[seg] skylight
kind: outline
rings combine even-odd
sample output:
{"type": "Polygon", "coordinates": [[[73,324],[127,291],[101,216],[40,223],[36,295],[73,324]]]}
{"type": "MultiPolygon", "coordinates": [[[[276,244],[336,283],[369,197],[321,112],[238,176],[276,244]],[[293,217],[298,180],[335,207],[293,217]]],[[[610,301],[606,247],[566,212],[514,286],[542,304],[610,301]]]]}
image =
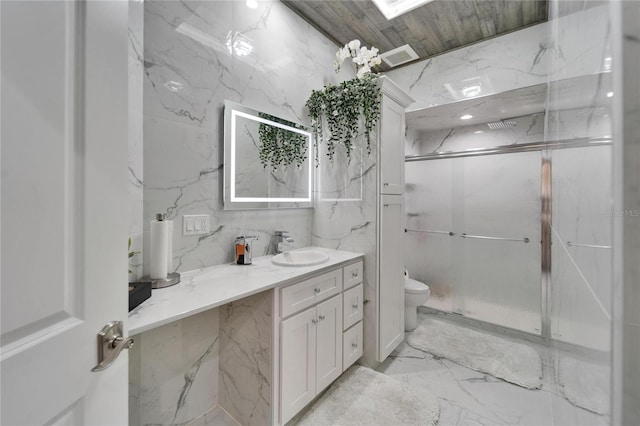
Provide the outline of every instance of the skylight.
{"type": "Polygon", "coordinates": [[[433,0],[373,0],[373,2],[387,19],[390,20],[396,17],[432,1],[433,0]]]}

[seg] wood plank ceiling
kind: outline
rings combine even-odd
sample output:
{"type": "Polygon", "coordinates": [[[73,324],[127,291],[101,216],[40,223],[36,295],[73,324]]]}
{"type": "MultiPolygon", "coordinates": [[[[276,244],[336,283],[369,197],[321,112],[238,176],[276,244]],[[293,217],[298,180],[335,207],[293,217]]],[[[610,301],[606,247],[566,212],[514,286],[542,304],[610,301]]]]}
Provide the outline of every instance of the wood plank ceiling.
{"type": "MultiPolygon", "coordinates": [[[[377,47],[381,53],[408,44],[415,50],[421,60],[455,49],[493,37],[546,21],[548,5],[547,0],[436,0],[390,20],[386,19],[371,0],[282,0],[285,4],[337,44],[341,46],[354,39],[359,39],[364,45],[377,47]]],[[[390,69],[383,64],[381,71],[390,69]]]]}

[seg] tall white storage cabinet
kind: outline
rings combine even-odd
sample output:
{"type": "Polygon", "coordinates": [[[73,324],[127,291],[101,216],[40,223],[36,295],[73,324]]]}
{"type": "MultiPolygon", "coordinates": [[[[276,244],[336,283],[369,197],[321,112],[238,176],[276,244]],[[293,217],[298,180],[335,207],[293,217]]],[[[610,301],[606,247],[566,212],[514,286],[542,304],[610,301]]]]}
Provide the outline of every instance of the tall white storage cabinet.
{"type": "Polygon", "coordinates": [[[414,101],[385,76],[381,80],[382,94],[381,115],[379,125],[378,166],[379,164],[377,200],[377,267],[376,280],[377,328],[376,360],[382,363],[404,338],[404,288],[403,273],[404,269],[403,250],[404,206],[404,156],[405,134],[405,108],[414,101]]]}
{"type": "MultiPolygon", "coordinates": [[[[363,271],[357,279],[362,285],[362,303],[352,298],[345,307],[363,313],[362,330],[352,328],[345,330],[344,359],[352,361],[355,356],[346,351],[364,352],[358,363],[375,369],[402,340],[404,335],[403,240],[404,219],[403,215],[405,127],[405,109],[415,101],[409,95],[385,75],[378,79],[382,94],[380,115],[372,142],[372,150],[370,156],[365,152],[358,168],[354,163],[350,169],[346,164],[323,164],[327,169],[321,173],[318,185],[320,189],[313,215],[312,245],[336,249],[349,250],[364,254],[363,271]]],[[[364,137],[356,142],[363,145],[364,137]]]]}

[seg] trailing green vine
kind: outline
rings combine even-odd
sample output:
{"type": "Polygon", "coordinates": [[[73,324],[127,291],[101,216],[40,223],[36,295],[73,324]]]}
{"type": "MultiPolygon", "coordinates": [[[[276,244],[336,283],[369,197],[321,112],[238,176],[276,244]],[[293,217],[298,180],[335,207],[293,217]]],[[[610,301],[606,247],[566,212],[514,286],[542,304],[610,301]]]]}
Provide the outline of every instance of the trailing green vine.
{"type": "Polygon", "coordinates": [[[372,134],[380,115],[380,103],[381,93],[377,74],[367,73],[360,78],[345,81],[336,85],[329,85],[320,90],[313,91],[306,104],[311,122],[311,128],[317,160],[318,145],[320,141],[326,142],[327,156],[333,161],[337,144],[341,144],[345,147],[348,160],[350,162],[354,139],[358,135],[362,118],[366,143],[367,153],[371,154],[371,142],[372,134]],[[323,132],[323,127],[326,124],[329,133],[325,139],[323,132]]]}
{"type": "MultiPolygon", "coordinates": [[[[260,141],[259,154],[259,158],[264,168],[271,167],[275,172],[281,166],[285,167],[291,164],[295,164],[300,169],[307,158],[307,145],[305,136],[302,134],[264,123],[260,123],[258,132],[260,141]]],[[[264,119],[298,129],[305,130],[304,126],[264,113],[260,112],[259,116],[264,119]]]]}
{"type": "Polygon", "coordinates": [[[337,73],[346,59],[350,57],[357,70],[356,79],[349,80],[336,85],[329,85],[318,91],[313,91],[306,104],[311,122],[311,127],[316,155],[316,167],[318,163],[318,143],[326,142],[328,158],[333,162],[337,145],[342,144],[345,148],[348,161],[350,162],[353,142],[359,132],[361,122],[363,123],[368,155],[371,153],[371,135],[378,121],[380,114],[381,91],[378,82],[378,76],[371,71],[382,62],[376,47],[369,49],[361,44],[359,40],[352,40],[336,52],[335,69],[337,73]],[[324,139],[323,128],[326,124],[329,134],[324,139]]]}

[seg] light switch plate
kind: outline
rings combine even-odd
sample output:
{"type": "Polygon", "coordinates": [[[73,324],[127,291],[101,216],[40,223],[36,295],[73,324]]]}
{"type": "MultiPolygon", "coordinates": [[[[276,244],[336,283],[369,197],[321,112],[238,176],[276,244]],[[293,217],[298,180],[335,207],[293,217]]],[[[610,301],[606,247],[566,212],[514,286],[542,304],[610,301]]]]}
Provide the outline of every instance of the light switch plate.
{"type": "Polygon", "coordinates": [[[198,235],[208,234],[210,231],[210,215],[183,215],[183,236],[198,235]]]}

